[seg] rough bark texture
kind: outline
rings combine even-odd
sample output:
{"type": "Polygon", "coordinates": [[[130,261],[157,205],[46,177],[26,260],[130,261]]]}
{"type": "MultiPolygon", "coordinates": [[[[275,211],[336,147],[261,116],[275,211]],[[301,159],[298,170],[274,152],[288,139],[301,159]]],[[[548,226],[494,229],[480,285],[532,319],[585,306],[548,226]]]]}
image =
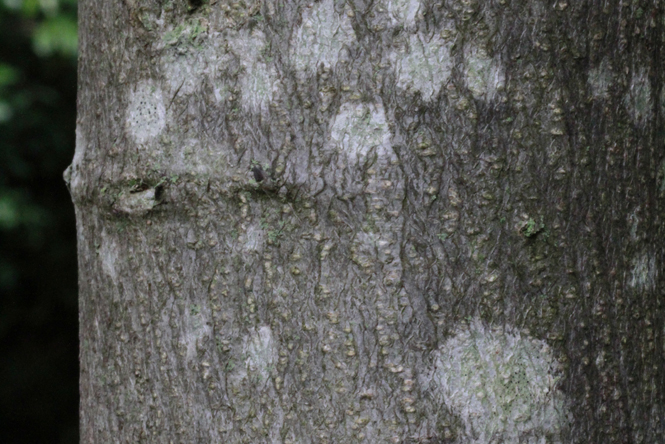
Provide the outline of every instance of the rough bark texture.
{"type": "Polygon", "coordinates": [[[663,153],[663,7],[659,1],[380,0],[299,2],[82,0],[80,14],[80,89],[76,156],[67,176],[77,208],[80,261],[81,422],[84,443],[349,443],[353,442],[508,443],[665,443],[664,236],[665,163],[663,153]]]}

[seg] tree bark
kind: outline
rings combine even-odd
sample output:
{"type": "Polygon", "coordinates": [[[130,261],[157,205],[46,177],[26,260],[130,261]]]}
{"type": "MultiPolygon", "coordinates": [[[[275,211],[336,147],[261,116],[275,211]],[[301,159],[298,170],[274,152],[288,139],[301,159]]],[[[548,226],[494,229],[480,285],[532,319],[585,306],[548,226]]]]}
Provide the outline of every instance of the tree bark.
{"type": "Polygon", "coordinates": [[[290,2],[83,0],[80,5],[80,58],[77,144],[74,162],[65,174],[76,205],[80,262],[81,434],[84,443],[383,443],[665,443],[664,201],[663,92],[664,13],[662,3],[643,1],[406,0],[290,2]]]}

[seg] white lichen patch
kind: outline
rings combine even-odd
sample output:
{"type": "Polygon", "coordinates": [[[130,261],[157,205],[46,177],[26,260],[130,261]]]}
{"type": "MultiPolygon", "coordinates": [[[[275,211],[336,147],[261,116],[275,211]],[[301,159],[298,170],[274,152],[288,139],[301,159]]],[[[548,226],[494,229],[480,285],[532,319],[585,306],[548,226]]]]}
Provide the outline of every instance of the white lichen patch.
{"type": "Polygon", "coordinates": [[[101,244],[99,248],[99,257],[101,261],[102,269],[107,276],[115,283],[117,280],[116,264],[118,263],[118,247],[114,239],[104,230],[101,231],[101,244]]]}
{"type": "Polygon", "coordinates": [[[639,240],[638,232],[640,220],[640,215],[641,210],[640,206],[635,207],[627,216],[627,221],[629,228],[630,235],[630,239],[634,242],[639,240]]]}
{"type": "Polygon", "coordinates": [[[652,291],[656,288],[657,276],[657,268],[655,255],[646,253],[645,252],[632,260],[632,266],[630,284],[633,289],[652,291]]]}
{"type": "Polygon", "coordinates": [[[203,344],[207,342],[206,339],[210,338],[212,334],[212,326],[205,322],[200,311],[200,306],[194,304],[188,307],[187,315],[184,318],[184,322],[180,347],[184,349],[186,358],[188,361],[197,357],[197,349],[203,348],[203,344]]]}
{"type": "Polygon", "coordinates": [[[126,128],[130,136],[139,144],[145,143],[150,141],[158,135],[166,125],[166,113],[162,91],[156,83],[151,81],[141,81],[129,94],[128,100],[129,104],[126,114],[126,128]]]}
{"type": "Polygon", "coordinates": [[[603,60],[600,65],[589,70],[587,81],[591,89],[592,95],[597,98],[603,98],[607,97],[609,88],[613,82],[613,73],[607,61],[603,60]]]}
{"type": "Polygon", "coordinates": [[[76,130],[75,152],[72,162],[65,173],[64,177],[70,191],[74,192],[83,186],[83,181],[79,171],[83,165],[86,150],[88,149],[86,140],[83,129],[80,125],[77,125],[76,130]]]}
{"type": "Polygon", "coordinates": [[[560,365],[545,342],[508,328],[488,328],[478,320],[473,320],[470,325],[459,329],[435,354],[435,365],[429,382],[429,391],[436,396],[462,420],[463,428],[460,442],[484,444],[506,442],[537,442],[560,443],[563,430],[569,420],[566,401],[562,392],[556,388],[561,374],[560,365]]]}
{"type": "Polygon", "coordinates": [[[378,103],[367,104],[346,102],[340,108],[339,112],[335,117],[331,129],[328,148],[344,154],[353,162],[366,157],[371,149],[380,157],[394,156],[390,141],[391,136],[382,104],[378,103]]]}
{"type": "Polygon", "coordinates": [[[333,0],[324,0],[319,3],[311,4],[303,13],[301,26],[295,31],[291,43],[291,59],[297,70],[302,73],[315,73],[317,68],[322,62],[327,67],[334,67],[337,62],[344,47],[353,43],[356,39],[351,23],[347,15],[336,13],[333,0]]]}
{"type": "Polygon", "coordinates": [[[217,103],[227,101],[231,95],[229,80],[236,66],[234,56],[228,47],[236,41],[232,38],[228,38],[228,45],[219,45],[225,36],[220,33],[211,31],[197,19],[177,26],[170,31],[165,33],[162,44],[158,46],[161,55],[160,60],[161,70],[166,81],[164,85],[165,98],[168,110],[185,97],[197,93],[201,88],[211,86],[212,90],[207,99],[214,98],[217,103]]]}
{"type": "Polygon", "coordinates": [[[411,34],[406,48],[400,48],[391,54],[390,58],[395,68],[398,86],[403,89],[420,91],[424,100],[429,100],[436,96],[444,83],[451,76],[452,60],[450,56],[450,44],[445,42],[437,33],[428,39],[419,34],[411,34]]]}
{"type": "Polygon", "coordinates": [[[266,64],[263,55],[269,48],[263,32],[255,29],[252,33],[244,32],[237,38],[230,40],[230,48],[239,58],[244,71],[241,75],[240,82],[244,107],[249,111],[267,110],[268,105],[272,100],[277,91],[278,83],[278,78],[274,67],[266,64]]]}
{"type": "Polygon", "coordinates": [[[272,369],[276,361],[277,355],[277,347],[274,340],[271,329],[267,326],[262,326],[253,331],[245,340],[243,350],[246,357],[245,363],[248,376],[252,379],[259,382],[264,382],[268,380],[272,369]]]}
{"type": "Polygon", "coordinates": [[[421,7],[421,3],[420,0],[381,0],[376,2],[374,8],[375,12],[381,14],[385,12],[390,18],[391,25],[403,25],[407,27],[412,26],[415,22],[416,18],[421,7]]]}
{"type": "Polygon", "coordinates": [[[168,30],[163,33],[162,42],[158,46],[161,55],[160,60],[161,70],[167,82],[164,87],[167,100],[167,108],[172,99],[195,93],[202,85],[202,76],[210,76],[215,66],[224,66],[224,53],[220,54],[219,47],[211,43],[208,39],[208,26],[199,19],[192,19],[178,25],[169,25],[168,30]]]}
{"type": "Polygon", "coordinates": [[[639,70],[633,77],[630,83],[630,88],[624,98],[624,102],[627,109],[636,124],[644,124],[652,115],[652,95],[650,82],[646,70],[639,70]]]}
{"type": "Polygon", "coordinates": [[[161,59],[162,71],[167,82],[167,104],[176,98],[185,96],[194,93],[201,85],[201,79],[204,65],[198,55],[191,54],[177,55],[167,53],[161,59]]]}
{"type": "Polygon", "coordinates": [[[467,86],[476,99],[480,99],[491,100],[497,91],[503,88],[505,81],[505,76],[498,61],[494,60],[487,55],[485,50],[471,46],[467,46],[464,51],[465,63],[465,78],[467,86]]]}
{"type": "Polygon", "coordinates": [[[203,40],[208,33],[208,26],[206,21],[193,17],[177,25],[169,24],[162,34],[162,44],[165,46],[172,46],[177,48],[181,51],[186,51],[186,47],[196,46],[203,40]]]}
{"type": "Polygon", "coordinates": [[[125,214],[139,216],[147,213],[159,204],[156,194],[157,193],[155,188],[150,188],[139,192],[122,192],[118,197],[113,207],[114,211],[125,214]]]}
{"type": "Polygon", "coordinates": [[[263,247],[265,236],[265,231],[257,225],[253,224],[248,227],[245,233],[241,235],[238,239],[240,243],[242,243],[244,251],[248,252],[248,253],[260,251],[263,247]]]}

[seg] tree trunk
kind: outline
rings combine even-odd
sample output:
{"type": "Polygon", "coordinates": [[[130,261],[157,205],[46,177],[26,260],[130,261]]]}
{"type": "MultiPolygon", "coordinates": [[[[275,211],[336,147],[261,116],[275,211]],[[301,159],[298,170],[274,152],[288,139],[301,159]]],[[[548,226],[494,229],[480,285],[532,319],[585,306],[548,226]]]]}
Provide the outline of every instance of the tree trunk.
{"type": "Polygon", "coordinates": [[[66,174],[77,209],[80,264],[81,434],[84,443],[665,443],[664,203],[665,195],[663,58],[665,21],[661,3],[644,1],[406,0],[290,2],[82,0],[80,11],[80,82],[76,155],[66,174]]]}

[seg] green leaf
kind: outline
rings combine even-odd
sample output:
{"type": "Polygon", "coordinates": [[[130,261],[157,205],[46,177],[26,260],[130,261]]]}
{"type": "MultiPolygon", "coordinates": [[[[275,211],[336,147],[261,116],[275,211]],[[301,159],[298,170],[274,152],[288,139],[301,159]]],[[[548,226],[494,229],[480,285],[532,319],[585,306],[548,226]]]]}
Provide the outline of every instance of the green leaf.
{"type": "Polygon", "coordinates": [[[0,87],[7,86],[14,84],[18,79],[19,75],[17,70],[13,67],[9,65],[0,63],[0,87]]]}
{"type": "Polygon", "coordinates": [[[39,0],[39,4],[41,11],[50,16],[54,15],[58,13],[59,5],[59,1],[57,0],[39,0]]]}
{"type": "Polygon", "coordinates": [[[0,195],[0,229],[11,229],[15,227],[20,223],[19,204],[17,200],[10,195],[6,194],[4,195],[0,195]]]}
{"type": "Polygon", "coordinates": [[[37,27],[33,36],[33,47],[38,56],[46,56],[58,53],[67,56],[76,57],[78,48],[77,26],[75,21],[67,17],[60,16],[56,16],[46,20],[37,27]]]}
{"type": "Polygon", "coordinates": [[[2,2],[6,8],[16,11],[20,11],[22,15],[29,18],[33,18],[40,13],[50,16],[58,14],[60,3],[63,3],[72,6],[76,6],[76,0],[3,0],[2,2]]]}
{"type": "Polygon", "coordinates": [[[26,193],[15,190],[0,189],[0,230],[11,230],[22,224],[29,226],[32,229],[40,228],[46,225],[50,222],[47,214],[43,208],[31,202],[26,193]]]}
{"type": "Polygon", "coordinates": [[[12,108],[7,102],[0,100],[0,123],[4,123],[10,120],[13,114],[13,112],[12,108]]]}

